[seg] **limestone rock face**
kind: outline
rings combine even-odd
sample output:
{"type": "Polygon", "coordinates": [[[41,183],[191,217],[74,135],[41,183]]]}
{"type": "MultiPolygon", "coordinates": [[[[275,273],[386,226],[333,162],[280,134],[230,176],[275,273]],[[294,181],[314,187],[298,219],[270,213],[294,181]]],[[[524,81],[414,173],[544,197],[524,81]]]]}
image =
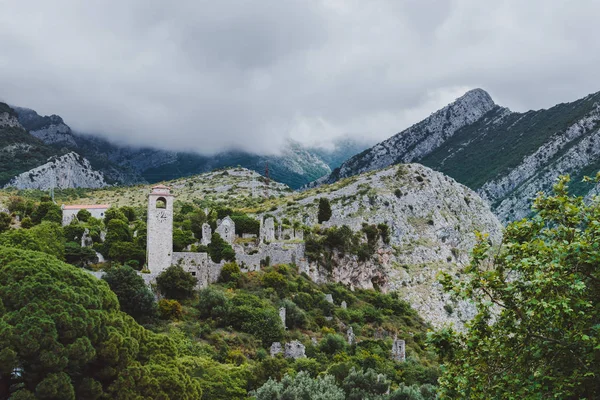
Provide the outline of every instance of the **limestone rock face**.
{"type": "Polygon", "coordinates": [[[372,224],[386,224],[390,230],[389,245],[380,241],[376,253],[370,260],[360,261],[357,256],[333,254],[331,270],[325,270],[309,259],[306,264],[300,264],[301,270],[317,282],[337,281],[358,288],[374,288],[384,291],[397,291],[401,297],[407,301],[427,320],[437,327],[451,322],[460,325],[474,315],[474,310],[468,303],[452,301],[442,290],[436,277],[439,271],[457,272],[470,261],[470,252],[476,241],[475,232],[487,233],[494,244],[501,242],[502,226],[487,204],[479,195],[449,177],[418,164],[403,164],[349,178],[330,186],[325,186],[302,193],[295,207],[269,212],[280,217],[300,221],[309,226],[316,224],[318,199],[323,196],[329,199],[332,210],[332,218],[321,225],[325,227],[348,225],[353,231],[361,231],[363,223],[372,224]]]}
{"type": "Polygon", "coordinates": [[[102,174],[92,168],[88,160],[73,152],[63,156],[49,159],[47,163],[14,177],[5,187],[14,187],[20,189],[35,189],[46,190],[52,187],[61,188],[101,188],[107,186],[102,174]]]}
{"type": "Polygon", "coordinates": [[[434,113],[426,119],[401,132],[365,151],[351,158],[342,164],[339,169],[328,176],[320,179],[316,184],[325,183],[332,183],[340,179],[402,162],[404,163],[417,161],[436,148],[461,128],[477,120],[497,106],[488,93],[481,89],[475,89],[468,92],[449,105],[434,113]]]}
{"type": "Polygon", "coordinates": [[[7,112],[0,112],[0,128],[10,127],[13,128],[19,128],[23,129],[17,117],[11,113],[7,112]]]}

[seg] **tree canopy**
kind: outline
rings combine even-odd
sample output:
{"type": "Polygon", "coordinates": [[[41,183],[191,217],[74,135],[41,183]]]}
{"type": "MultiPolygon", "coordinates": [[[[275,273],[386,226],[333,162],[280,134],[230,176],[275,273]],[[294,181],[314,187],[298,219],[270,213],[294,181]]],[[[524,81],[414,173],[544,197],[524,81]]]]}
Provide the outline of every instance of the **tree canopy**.
{"type": "Polygon", "coordinates": [[[0,247],[0,398],[73,399],[77,398],[96,399],[102,398],[129,399],[159,398],[164,399],[197,399],[201,397],[199,383],[190,376],[189,367],[180,356],[178,349],[170,338],[145,330],[126,314],[120,311],[117,298],[106,283],[81,270],[43,253],[0,247]]]}
{"type": "Polygon", "coordinates": [[[553,195],[540,195],[534,202],[534,217],[508,224],[504,236],[504,245],[499,249],[492,249],[485,237],[480,236],[469,266],[465,268],[466,278],[459,281],[446,274],[441,282],[454,295],[473,300],[479,313],[467,326],[467,332],[460,333],[447,329],[430,335],[430,340],[436,347],[444,363],[444,373],[440,379],[442,397],[450,399],[479,399],[502,398],[537,399],[548,398],[571,399],[594,399],[600,396],[600,200],[596,198],[586,205],[583,198],[570,196],[568,192],[568,178],[563,176],[555,186],[553,195]]]}

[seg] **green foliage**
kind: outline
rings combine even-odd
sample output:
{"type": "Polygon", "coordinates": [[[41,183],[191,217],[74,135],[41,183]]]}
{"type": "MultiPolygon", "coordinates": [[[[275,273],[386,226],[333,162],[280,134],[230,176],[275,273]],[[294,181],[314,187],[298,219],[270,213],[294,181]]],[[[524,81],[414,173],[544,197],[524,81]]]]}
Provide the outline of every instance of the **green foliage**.
{"type": "Polygon", "coordinates": [[[328,375],[316,378],[311,378],[309,374],[305,372],[300,372],[295,376],[285,375],[281,382],[277,382],[271,379],[254,393],[257,400],[303,400],[307,399],[314,400],[345,400],[344,392],[336,385],[332,376],[328,375]]]}
{"type": "Polygon", "coordinates": [[[377,374],[374,370],[370,369],[364,371],[353,368],[343,382],[342,387],[346,395],[346,400],[380,399],[382,400],[388,397],[383,395],[389,390],[390,382],[386,379],[385,375],[377,374]]]}
{"type": "MultiPolygon", "coordinates": [[[[473,189],[477,189],[490,180],[497,179],[521,163],[525,157],[532,154],[558,132],[563,132],[577,121],[581,120],[593,110],[600,99],[600,95],[596,94],[570,103],[563,103],[546,110],[532,111],[507,115],[502,107],[493,108],[485,117],[457,131],[439,147],[420,160],[421,163],[450,176],[473,189]]],[[[559,157],[580,142],[574,140],[567,143],[555,157],[559,157]]]]}
{"type": "Polygon", "coordinates": [[[599,398],[600,391],[598,350],[600,346],[600,278],[598,264],[600,257],[600,204],[597,199],[586,205],[582,198],[568,196],[568,177],[562,177],[554,188],[554,196],[540,195],[534,202],[535,217],[509,224],[505,231],[502,250],[492,250],[485,237],[481,235],[473,252],[471,264],[464,269],[468,279],[458,282],[446,274],[441,281],[446,289],[458,296],[473,299],[479,313],[467,326],[467,332],[459,333],[447,328],[430,336],[430,340],[435,346],[445,364],[444,373],[440,379],[442,397],[447,398],[470,398],[474,399],[501,398],[599,398]]]}
{"type": "Polygon", "coordinates": [[[64,252],[64,258],[66,262],[75,266],[82,267],[94,263],[98,263],[98,258],[95,251],[91,248],[87,247],[81,247],[79,243],[75,242],[66,242],[64,252]]]}
{"type": "Polygon", "coordinates": [[[245,214],[232,214],[231,217],[235,224],[235,228],[236,234],[240,236],[240,237],[244,234],[252,234],[259,235],[260,227],[260,221],[255,218],[248,216],[245,214]]]}
{"type": "Polygon", "coordinates": [[[208,252],[213,262],[219,263],[223,260],[230,261],[235,261],[235,253],[233,249],[230,244],[225,241],[218,233],[213,233],[211,240],[211,242],[208,246],[208,252]]]}
{"type": "Polygon", "coordinates": [[[110,221],[115,220],[119,220],[128,225],[129,219],[125,216],[121,210],[113,207],[110,207],[110,208],[106,210],[104,217],[104,224],[108,227],[110,223],[110,221]]]}
{"type": "Polygon", "coordinates": [[[26,217],[21,220],[21,228],[25,229],[29,229],[30,228],[34,225],[30,217],[26,217]]]}
{"type": "Polygon", "coordinates": [[[233,283],[235,286],[241,278],[241,271],[238,265],[234,262],[229,262],[231,263],[226,263],[223,267],[219,278],[219,282],[226,283],[233,283]]]}
{"type": "Polygon", "coordinates": [[[190,377],[191,365],[185,363],[170,338],[147,331],[119,310],[117,298],[103,282],[80,270],[43,253],[4,248],[0,249],[0,398],[50,398],[54,399],[99,398],[129,399],[146,398],[179,399],[196,399],[201,397],[200,383],[190,377]]]}
{"type": "Polygon", "coordinates": [[[329,221],[332,215],[332,212],[330,203],[329,199],[325,198],[321,197],[323,198],[319,198],[318,214],[318,218],[317,219],[319,224],[323,223],[321,222],[329,221]]]}
{"type": "Polygon", "coordinates": [[[88,222],[89,220],[92,216],[90,212],[86,209],[82,209],[78,211],[76,215],[78,221],[83,222],[88,222]]]}
{"type": "Polygon", "coordinates": [[[110,288],[117,296],[122,311],[126,312],[138,321],[145,321],[155,316],[156,312],[156,305],[153,294],[146,285],[142,277],[139,276],[135,270],[128,266],[122,266],[120,267],[114,267],[110,269],[103,275],[102,279],[107,282],[110,288]]]}
{"type": "Polygon", "coordinates": [[[173,230],[173,250],[177,252],[184,251],[186,247],[194,243],[195,241],[192,231],[190,231],[177,228],[173,230]]]}
{"type": "Polygon", "coordinates": [[[136,265],[140,266],[144,265],[146,258],[146,253],[144,248],[132,242],[123,242],[119,241],[117,242],[110,242],[110,249],[108,253],[108,257],[112,260],[124,264],[130,264],[131,266],[131,261],[135,261],[136,265]]]}
{"type": "Polygon", "coordinates": [[[182,266],[172,265],[157,276],[156,280],[159,291],[166,297],[170,299],[183,300],[193,297],[194,293],[194,288],[196,284],[196,279],[189,273],[183,270],[182,266]]]}
{"type": "Polygon", "coordinates": [[[179,320],[183,317],[183,312],[181,304],[177,300],[161,299],[158,303],[158,312],[161,319],[168,320],[179,320]]]}
{"type": "Polygon", "coordinates": [[[44,201],[37,205],[33,211],[31,215],[31,219],[33,223],[37,225],[43,221],[53,222],[60,224],[62,221],[62,211],[60,207],[51,201],[44,201]]]}
{"type": "Polygon", "coordinates": [[[10,225],[12,221],[12,217],[8,214],[3,212],[0,212],[0,233],[1,233],[9,229],[10,229],[10,225]]]}
{"type": "Polygon", "coordinates": [[[27,250],[31,250],[43,252],[54,256],[60,259],[64,259],[65,242],[61,226],[57,224],[48,222],[42,222],[42,223],[29,229],[13,229],[0,234],[0,246],[12,247],[27,250]]]}

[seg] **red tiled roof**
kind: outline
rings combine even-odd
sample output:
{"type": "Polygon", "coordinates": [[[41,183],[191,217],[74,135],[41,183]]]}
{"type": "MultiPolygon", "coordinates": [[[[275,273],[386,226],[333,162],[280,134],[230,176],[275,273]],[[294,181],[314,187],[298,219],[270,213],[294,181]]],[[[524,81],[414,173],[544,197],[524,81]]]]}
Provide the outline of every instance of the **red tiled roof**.
{"type": "Polygon", "coordinates": [[[100,205],[65,205],[64,208],[66,210],[85,209],[106,209],[110,208],[110,205],[102,204],[100,205]]]}

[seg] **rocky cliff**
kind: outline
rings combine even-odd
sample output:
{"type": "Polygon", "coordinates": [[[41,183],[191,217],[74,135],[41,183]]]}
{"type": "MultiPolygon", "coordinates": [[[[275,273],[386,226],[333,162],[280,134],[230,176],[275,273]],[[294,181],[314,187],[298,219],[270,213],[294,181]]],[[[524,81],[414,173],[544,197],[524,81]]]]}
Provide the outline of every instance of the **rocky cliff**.
{"type": "Polygon", "coordinates": [[[459,129],[476,121],[488,112],[497,107],[487,92],[480,89],[475,89],[468,92],[454,102],[434,113],[426,119],[420,122],[346,161],[328,177],[321,179],[318,183],[331,183],[343,178],[395,164],[413,162],[419,160],[438,147],[459,129]]]}
{"type": "Polygon", "coordinates": [[[600,92],[592,94],[571,103],[563,103],[548,109],[518,113],[496,105],[488,94],[479,88],[467,93],[453,103],[410,128],[350,159],[330,175],[316,183],[333,182],[341,178],[384,166],[404,162],[416,161],[448,175],[475,190],[491,205],[493,210],[504,223],[529,215],[532,200],[539,191],[548,191],[559,175],[570,174],[573,179],[572,187],[577,194],[587,195],[592,188],[580,183],[584,175],[595,175],[600,168],[600,145],[598,141],[600,125],[600,92]]]}
{"type": "Polygon", "coordinates": [[[300,221],[309,226],[316,224],[318,198],[325,197],[331,201],[332,219],[322,224],[326,227],[346,225],[359,232],[363,224],[388,224],[391,233],[389,246],[380,241],[375,257],[367,262],[360,262],[356,256],[337,256],[333,261],[334,267],[330,272],[312,262],[305,272],[316,281],[334,280],[358,287],[397,291],[417,309],[423,317],[437,326],[450,322],[461,323],[472,316],[473,310],[468,304],[452,300],[442,292],[436,277],[441,270],[459,273],[461,268],[469,262],[470,252],[475,242],[475,231],[489,233],[491,242],[500,243],[502,227],[484,200],[473,191],[449,177],[418,164],[410,164],[390,167],[343,180],[333,185],[327,185],[307,191],[270,213],[281,218],[300,221]]]}
{"type": "Polygon", "coordinates": [[[93,170],[88,160],[72,152],[65,155],[50,159],[47,163],[23,173],[11,179],[4,187],[12,187],[20,189],[34,189],[47,190],[52,187],[59,188],[99,188],[107,186],[103,176],[100,172],[93,170]]]}

